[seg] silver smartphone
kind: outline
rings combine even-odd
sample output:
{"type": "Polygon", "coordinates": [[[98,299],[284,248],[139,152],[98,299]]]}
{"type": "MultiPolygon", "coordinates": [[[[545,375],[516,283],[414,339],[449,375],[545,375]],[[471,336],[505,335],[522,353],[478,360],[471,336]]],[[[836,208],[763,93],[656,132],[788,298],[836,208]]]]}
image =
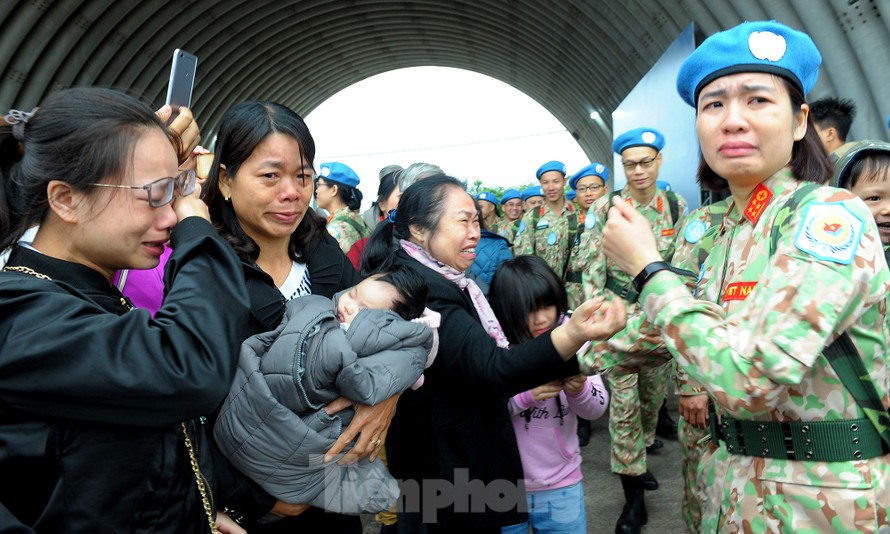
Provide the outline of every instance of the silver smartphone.
{"type": "Polygon", "coordinates": [[[173,55],[167,93],[166,101],[173,109],[173,114],[168,122],[171,122],[178,114],[178,109],[180,106],[191,107],[191,102],[198,59],[196,56],[181,49],[176,49],[173,55]]]}

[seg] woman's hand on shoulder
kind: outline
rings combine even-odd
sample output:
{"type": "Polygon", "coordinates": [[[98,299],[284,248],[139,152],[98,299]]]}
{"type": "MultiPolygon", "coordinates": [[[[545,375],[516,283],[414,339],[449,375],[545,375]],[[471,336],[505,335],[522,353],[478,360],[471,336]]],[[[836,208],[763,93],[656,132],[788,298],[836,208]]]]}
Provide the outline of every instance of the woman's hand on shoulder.
{"type": "Polygon", "coordinates": [[[605,301],[601,296],[586,301],[576,308],[569,321],[559,326],[552,331],[551,340],[558,353],[566,360],[570,359],[588,340],[605,340],[626,326],[626,310],[622,300],[616,299],[610,303],[605,301]]]}
{"type": "Polygon", "coordinates": [[[618,299],[608,302],[601,298],[589,299],[576,308],[570,319],[566,324],[571,337],[582,344],[588,340],[606,340],[616,333],[625,328],[627,318],[624,300],[618,299]]]}
{"type": "MultiPolygon", "coordinates": [[[[400,394],[398,394],[373,406],[361,404],[355,404],[355,414],[351,422],[343,431],[334,444],[326,453],[325,461],[329,461],[341,453],[352,441],[356,440],[355,446],[339,461],[343,464],[351,464],[359,461],[370,455],[370,461],[374,461],[382,450],[386,437],[400,394]]],[[[348,399],[341,397],[328,404],[326,412],[332,415],[354,404],[348,399]]]]}

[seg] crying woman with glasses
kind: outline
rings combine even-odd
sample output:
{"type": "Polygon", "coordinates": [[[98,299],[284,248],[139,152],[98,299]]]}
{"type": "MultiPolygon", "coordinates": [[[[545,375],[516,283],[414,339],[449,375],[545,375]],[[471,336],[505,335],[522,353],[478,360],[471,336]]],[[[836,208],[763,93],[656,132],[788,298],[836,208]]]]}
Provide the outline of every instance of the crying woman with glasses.
{"type": "Polygon", "coordinates": [[[165,106],[156,114],[146,104],[117,91],[95,88],[76,88],[56,92],[32,112],[9,111],[0,127],[0,247],[11,251],[0,276],[0,327],[4,340],[0,362],[0,443],[0,469],[6,482],[0,486],[0,529],[19,531],[82,531],[237,532],[241,529],[216,509],[217,493],[202,416],[211,413],[224,397],[235,372],[239,332],[247,325],[249,301],[238,256],[210,224],[208,208],[199,198],[192,173],[181,173],[179,153],[189,154],[198,138],[191,112],[183,108],[169,129],[163,125],[171,110],[165,106]],[[148,310],[134,308],[111,283],[120,269],[151,269],[157,266],[168,241],[173,248],[165,274],[166,295],[154,318],[148,310]],[[26,230],[36,234],[22,242],[26,230]]]}

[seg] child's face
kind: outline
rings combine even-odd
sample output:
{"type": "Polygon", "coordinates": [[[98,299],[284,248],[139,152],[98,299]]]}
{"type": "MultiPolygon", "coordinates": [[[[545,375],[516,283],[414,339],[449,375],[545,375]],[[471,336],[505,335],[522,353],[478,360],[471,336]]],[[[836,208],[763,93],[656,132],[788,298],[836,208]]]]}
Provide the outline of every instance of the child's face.
{"type": "Polygon", "coordinates": [[[367,308],[376,309],[393,309],[398,297],[398,292],[391,284],[379,281],[376,277],[371,277],[364,280],[339,297],[337,305],[338,320],[342,323],[351,323],[360,310],[367,308]]]}
{"type": "Polygon", "coordinates": [[[528,330],[533,337],[537,337],[544,333],[554,326],[557,320],[557,309],[555,305],[550,305],[530,312],[528,316],[528,330]]]}
{"type": "Polygon", "coordinates": [[[877,178],[869,176],[861,176],[852,188],[852,192],[861,198],[870,209],[879,229],[882,243],[886,245],[890,244],[890,176],[877,178]]]}

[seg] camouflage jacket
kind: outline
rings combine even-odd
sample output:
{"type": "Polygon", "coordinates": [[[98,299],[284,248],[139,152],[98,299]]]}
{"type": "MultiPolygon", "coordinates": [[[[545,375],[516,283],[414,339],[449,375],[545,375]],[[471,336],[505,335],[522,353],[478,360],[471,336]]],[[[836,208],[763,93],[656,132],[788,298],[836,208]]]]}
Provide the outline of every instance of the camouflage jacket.
{"type": "MultiPolygon", "coordinates": [[[[701,267],[709,254],[724,218],[732,201],[731,197],[697,209],[687,216],[683,226],[677,235],[676,248],[671,262],[673,266],[692,272],[695,278],[683,277],[689,290],[695,294],[695,283],[701,271],[701,267]]],[[[705,393],[704,387],[692,378],[676,364],[676,360],[672,360],[679,395],[695,395],[705,393]]]]}
{"type": "Polygon", "coordinates": [[[517,229],[513,249],[514,256],[525,254],[539,255],[556,272],[557,276],[562,277],[565,269],[569,249],[572,220],[576,229],[578,222],[578,216],[571,202],[565,201],[562,211],[557,214],[545,205],[535,210],[531,210],[524,215],[517,229]]]}
{"type": "MultiPolygon", "coordinates": [[[[887,296],[890,280],[876,226],[866,205],[848,191],[826,187],[813,188],[796,206],[786,205],[800,183],[784,170],[757,186],[744,210],[734,207],[725,219],[697,284],[698,300],[691,295],[681,279],[669,271],[658,272],[646,285],[641,296],[644,312],[660,330],[671,352],[685,372],[705,386],[720,410],[740,419],[776,421],[815,421],[857,419],[864,415],[821,352],[845,330],[863,361],[867,376],[876,386],[885,408],[889,405],[888,336],[887,296]]],[[[890,507],[890,458],[886,455],[858,461],[825,463],[731,455],[723,445],[701,466],[713,493],[709,499],[719,503],[719,512],[703,514],[703,531],[752,529],[762,531],[876,531],[879,524],[886,524],[890,507]]]]}
{"type": "MultiPolygon", "coordinates": [[[[666,191],[659,189],[647,205],[642,205],[633,200],[628,189],[624,188],[615,194],[606,195],[596,201],[590,208],[585,219],[585,226],[592,228],[582,234],[579,248],[589,255],[589,267],[582,274],[583,294],[585,299],[602,296],[610,300],[618,297],[613,291],[606,289],[607,281],[612,278],[612,283],[625,288],[632,288],[632,276],[621,271],[616,264],[602,252],[601,238],[608,211],[612,204],[612,197],[617,196],[632,204],[649,222],[655,235],[658,249],[665,261],[670,261],[674,252],[677,233],[683,223],[687,207],[685,200],[678,195],[678,220],[673,220],[666,191]]],[[[579,359],[585,369],[604,369],[619,365],[642,367],[666,363],[669,355],[662,341],[640,310],[639,304],[635,302],[627,306],[628,317],[626,328],[613,336],[606,342],[595,344],[590,351],[579,359]]]]}
{"type": "Polygon", "coordinates": [[[360,214],[354,213],[347,208],[343,208],[331,214],[328,219],[326,228],[330,235],[336,239],[342,251],[346,254],[354,244],[361,239],[370,236],[371,230],[364,221],[360,214]]]}

